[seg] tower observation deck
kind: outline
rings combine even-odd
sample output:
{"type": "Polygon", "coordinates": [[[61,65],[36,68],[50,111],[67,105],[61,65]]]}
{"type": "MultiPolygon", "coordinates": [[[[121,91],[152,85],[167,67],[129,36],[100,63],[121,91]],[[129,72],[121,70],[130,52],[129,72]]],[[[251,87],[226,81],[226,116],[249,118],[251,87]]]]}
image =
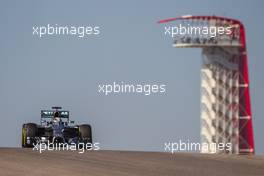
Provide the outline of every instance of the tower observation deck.
{"type": "Polygon", "coordinates": [[[198,29],[197,27],[212,29],[223,27],[228,27],[229,31],[225,33],[217,33],[213,36],[206,32],[202,34],[197,32],[180,34],[179,32],[173,36],[173,46],[179,48],[202,48],[201,86],[201,143],[215,144],[224,143],[231,143],[231,150],[222,150],[202,149],[201,152],[206,153],[224,153],[247,154],[254,154],[254,139],[252,121],[249,86],[248,64],[246,48],[245,29],[243,25],[240,21],[223,17],[211,16],[194,16],[188,15],[159,21],[159,23],[169,23],[175,25],[179,25],[185,28],[198,29]]]}

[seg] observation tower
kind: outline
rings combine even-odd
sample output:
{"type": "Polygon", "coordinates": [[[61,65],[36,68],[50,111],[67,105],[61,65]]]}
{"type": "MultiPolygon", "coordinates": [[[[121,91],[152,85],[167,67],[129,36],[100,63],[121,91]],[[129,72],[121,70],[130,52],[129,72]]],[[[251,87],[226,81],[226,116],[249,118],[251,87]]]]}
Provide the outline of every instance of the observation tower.
{"type": "Polygon", "coordinates": [[[169,26],[185,26],[185,28],[200,27],[214,28],[227,27],[232,31],[222,34],[218,33],[213,37],[208,34],[194,33],[178,34],[173,37],[173,46],[179,48],[202,48],[201,84],[201,143],[214,144],[225,143],[231,143],[232,150],[222,150],[202,149],[201,153],[224,153],[247,154],[254,154],[254,139],[252,121],[249,86],[248,64],[246,48],[245,28],[240,21],[228,18],[213,16],[194,16],[188,15],[159,21],[159,23],[169,23],[169,26]]]}

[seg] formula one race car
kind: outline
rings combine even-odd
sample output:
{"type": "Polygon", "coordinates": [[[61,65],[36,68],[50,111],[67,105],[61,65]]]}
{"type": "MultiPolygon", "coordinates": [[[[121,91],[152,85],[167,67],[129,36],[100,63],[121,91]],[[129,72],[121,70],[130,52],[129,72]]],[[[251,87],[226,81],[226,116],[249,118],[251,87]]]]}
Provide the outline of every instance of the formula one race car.
{"type": "Polygon", "coordinates": [[[22,148],[33,148],[35,144],[44,143],[52,143],[73,144],[84,143],[84,144],[91,143],[92,145],[92,135],[91,126],[88,124],[77,125],[73,125],[75,121],[70,121],[69,116],[69,111],[61,110],[61,107],[52,107],[52,110],[41,110],[41,123],[42,124],[38,125],[34,123],[29,123],[23,124],[22,129],[22,148]]]}

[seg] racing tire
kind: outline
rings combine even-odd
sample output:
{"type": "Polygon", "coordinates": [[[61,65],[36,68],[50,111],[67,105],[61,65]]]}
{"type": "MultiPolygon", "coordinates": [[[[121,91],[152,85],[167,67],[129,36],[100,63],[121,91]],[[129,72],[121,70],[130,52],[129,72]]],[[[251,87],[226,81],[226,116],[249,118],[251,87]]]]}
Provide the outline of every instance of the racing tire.
{"type": "Polygon", "coordinates": [[[33,147],[33,143],[34,143],[36,142],[32,139],[35,138],[37,135],[37,125],[33,123],[26,123],[28,124],[23,124],[22,129],[22,148],[31,148],[33,147]],[[28,144],[27,140],[29,140],[26,138],[30,137],[30,141],[28,144]]]}
{"type": "Polygon", "coordinates": [[[79,128],[79,134],[80,140],[86,144],[87,143],[91,143],[92,145],[92,130],[91,125],[87,124],[82,124],[84,125],[80,125],[79,128]]]}

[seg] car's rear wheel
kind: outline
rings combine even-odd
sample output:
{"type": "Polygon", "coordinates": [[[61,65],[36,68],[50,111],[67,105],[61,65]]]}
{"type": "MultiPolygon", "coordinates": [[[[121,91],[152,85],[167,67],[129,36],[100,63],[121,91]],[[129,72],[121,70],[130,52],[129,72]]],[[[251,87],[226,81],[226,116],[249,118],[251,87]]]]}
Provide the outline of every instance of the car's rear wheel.
{"type": "Polygon", "coordinates": [[[35,144],[35,139],[34,139],[37,135],[37,125],[33,123],[26,123],[28,124],[23,124],[22,129],[22,147],[25,148],[29,147],[33,147],[34,142],[35,144]]]}

